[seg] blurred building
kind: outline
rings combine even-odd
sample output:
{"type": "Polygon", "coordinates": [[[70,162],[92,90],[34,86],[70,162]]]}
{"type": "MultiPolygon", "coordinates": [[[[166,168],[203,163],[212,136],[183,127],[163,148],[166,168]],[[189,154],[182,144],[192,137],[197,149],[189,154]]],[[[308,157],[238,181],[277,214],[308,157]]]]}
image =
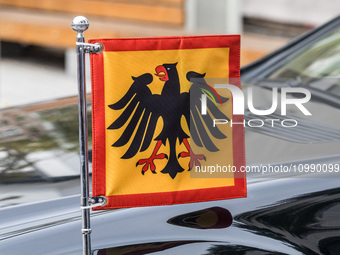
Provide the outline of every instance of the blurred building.
{"type": "Polygon", "coordinates": [[[283,0],[275,0],[275,4],[269,0],[243,0],[243,5],[242,12],[245,17],[265,21],[269,23],[280,23],[284,25],[302,26],[313,27],[318,26],[339,15],[340,13],[339,9],[340,5],[339,1],[333,0],[326,0],[322,1],[314,0],[305,1],[283,0]]]}
{"type": "Polygon", "coordinates": [[[242,33],[241,54],[241,65],[244,65],[280,47],[292,38],[332,18],[338,14],[339,4],[338,0],[311,0],[307,1],[279,0],[274,1],[268,0],[29,0],[0,0],[0,29],[1,57],[16,58],[16,62],[7,63],[1,70],[0,89],[12,98],[7,102],[0,102],[0,107],[11,105],[13,101],[22,100],[9,91],[14,89],[18,91],[16,84],[23,84],[27,81],[33,81],[29,90],[24,86],[20,87],[28,97],[34,97],[31,92],[40,90],[40,81],[43,75],[51,77],[55,71],[55,79],[50,80],[49,88],[51,96],[55,95],[59,97],[77,92],[69,86],[75,76],[75,40],[76,34],[71,28],[71,23],[74,17],[78,15],[86,16],[90,22],[90,28],[85,34],[86,38],[113,37],[134,37],[203,34],[227,34],[242,33]],[[30,65],[32,70],[26,71],[26,65],[23,65],[23,58],[49,68],[42,72],[39,66],[30,65]],[[20,76],[15,75],[20,72],[20,76]],[[17,72],[13,70],[14,66],[17,72]]]}
{"type": "Polygon", "coordinates": [[[0,0],[0,40],[66,49],[74,46],[74,33],[70,28],[70,23],[75,15],[83,15],[88,17],[91,23],[91,27],[87,33],[87,37],[117,37],[174,35],[198,33],[242,33],[244,28],[246,33],[249,27],[260,26],[275,28],[271,23],[277,23],[308,27],[316,26],[337,15],[339,4],[336,0],[319,1],[315,0],[306,1],[276,0],[274,5],[270,0],[142,0],[125,1],[121,0],[99,0],[95,1],[83,0],[47,0],[21,1],[0,0]],[[246,21],[246,27],[242,26],[244,17],[246,21]],[[252,26],[247,26],[248,22],[252,26]]]}
{"type": "MultiPolygon", "coordinates": [[[[315,0],[305,1],[283,0],[276,0],[275,4],[269,0],[135,0],[126,1],[120,0],[99,0],[95,1],[83,0],[44,0],[24,1],[0,0],[0,40],[35,45],[66,49],[73,48],[75,34],[70,28],[70,23],[75,15],[85,15],[90,21],[91,27],[86,34],[87,38],[104,37],[158,36],[166,35],[228,33],[243,33],[246,39],[247,33],[261,33],[266,30],[268,35],[293,36],[304,31],[309,28],[319,25],[338,14],[339,4],[336,0],[319,1],[315,0]],[[273,30],[282,31],[278,33],[273,30]]],[[[264,53],[261,46],[259,50],[260,56],[264,53]]],[[[243,62],[248,62],[257,56],[251,57],[243,62]]],[[[248,43],[243,48],[247,54],[248,43]]],[[[273,48],[266,46],[267,52],[273,48]]],[[[274,39],[274,48],[278,45],[274,39]]],[[[256,51],[254,44],[252,51],[256,51]]]]}

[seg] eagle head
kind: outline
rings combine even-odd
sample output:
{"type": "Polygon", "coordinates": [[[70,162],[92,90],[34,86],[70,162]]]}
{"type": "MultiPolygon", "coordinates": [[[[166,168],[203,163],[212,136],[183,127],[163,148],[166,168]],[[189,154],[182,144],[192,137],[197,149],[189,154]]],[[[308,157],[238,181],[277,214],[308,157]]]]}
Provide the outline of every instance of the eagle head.
{"type": "Polygon", "coordinates": [[[160,65],[155,68],[155,75],[162,81],[168,81],[169,79],[169,75],[170,77],[172,72],[177,72],[176,67],[177,63],[172,63],[174,64],[166,64],[160,65]]]}

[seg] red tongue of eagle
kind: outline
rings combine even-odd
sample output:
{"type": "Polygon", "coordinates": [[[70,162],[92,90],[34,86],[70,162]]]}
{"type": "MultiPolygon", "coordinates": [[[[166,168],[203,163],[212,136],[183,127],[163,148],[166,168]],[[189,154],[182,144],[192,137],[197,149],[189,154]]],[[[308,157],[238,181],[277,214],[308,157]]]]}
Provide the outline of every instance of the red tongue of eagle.
{"type": "Polygon", "coordinates": [[[158,65],[160,66],[157,66],[155,70],[156,72],[156,74],[155,75],[159,77],[161,81],[168,81],[169,79],[168,74],[166,68],[162,65],[158,65]]]}

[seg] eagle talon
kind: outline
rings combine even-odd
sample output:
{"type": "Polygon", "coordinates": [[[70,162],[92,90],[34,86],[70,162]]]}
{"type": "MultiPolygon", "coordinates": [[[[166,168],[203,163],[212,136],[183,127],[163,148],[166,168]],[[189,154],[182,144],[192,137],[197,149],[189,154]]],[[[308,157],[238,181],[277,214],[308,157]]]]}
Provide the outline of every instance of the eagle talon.
{"type": "Polygon", "coordinates": [[[197,166],[201,166],[201,164],[199,160],[203,160],[206,161],[206,159],[205,155],[201,154],[194,154],[192,151],[191,153],[187,152],[180,152],[182,153],[178,154],[178,158],[183,157],[190,157],[189,168],[188,172],[189,171],[193,168],[193,165],[197,166]]]}
{"type": "Polygon", "coordinates": [[[141,159],[136,163],[136,167],[138,167],[138,165],[144,165],[142,169],[142,173],[144,176],[144,174],[149,168],[150,167],[151,172],[154,174],[156,174],[156,167],[154,161],[156,159],[164,159],[164,158],[168,159],[168,157],[167,155],[163,153],[157,154],[159,148],[161,144],[161,141],[158,141],[156,146],[155,149],[150,157],[150,158],[145,159],[141,159]]]}
{"type": "Polygon", "coordinates": [[[203,160],[206,161],[206,159],[205,155],[201,154],[194,154],[190,147],[189,143],[187,139],[184,139],[183,142],[188,151],[189,152],[185,152],[185,151],[178,154],[178,158],[183,157],[190,157],[189,166],[189,171],[192,169],[194,164],[196,165],[194,166],[201,166],[201,164],[199,161],[199,160],[203,160]]]}
{"type": "Polygon", "coordinates": [[[178,158],[183,157],[181,158],[189,157],[190,156],[190,152],[182,152],[178,154],[178,158]]]}

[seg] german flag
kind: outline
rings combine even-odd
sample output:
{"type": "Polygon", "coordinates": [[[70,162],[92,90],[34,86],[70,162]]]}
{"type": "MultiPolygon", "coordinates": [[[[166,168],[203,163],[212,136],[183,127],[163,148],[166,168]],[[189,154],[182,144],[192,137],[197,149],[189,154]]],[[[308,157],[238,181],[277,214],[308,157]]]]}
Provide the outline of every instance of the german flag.
{"type": "MultiPolygon", "coordinates": [[[[228,81],[240,78],[240,35],[222,35],[220,36],[199,36],[111,39],[90,39],[89,43],[101,43],[105,49],[99,54],[91,54],[92,91],[93,159],[93,196],[105,196],[108,200],[107,206],[94,209],[106,209],[145,206],[165,205],[246,197],[246,187],[245,174],[240,171],[245,164],[244,145],[244,125],[214,125],[214,118],[242,122],[244,117],[232,114],[232,96],[229,90],[220,92],[215,89],[213,84],[209,84],[209,78],[222,78],[228,81]],[[202,95],[206,95],[207,105],[207,114],[201,114],[202,95]],[[220,170],[230,169],[222,177],[212,178],[220,170]]],[[[235,86],[241,87],[238,81],[235,86]]]]}

